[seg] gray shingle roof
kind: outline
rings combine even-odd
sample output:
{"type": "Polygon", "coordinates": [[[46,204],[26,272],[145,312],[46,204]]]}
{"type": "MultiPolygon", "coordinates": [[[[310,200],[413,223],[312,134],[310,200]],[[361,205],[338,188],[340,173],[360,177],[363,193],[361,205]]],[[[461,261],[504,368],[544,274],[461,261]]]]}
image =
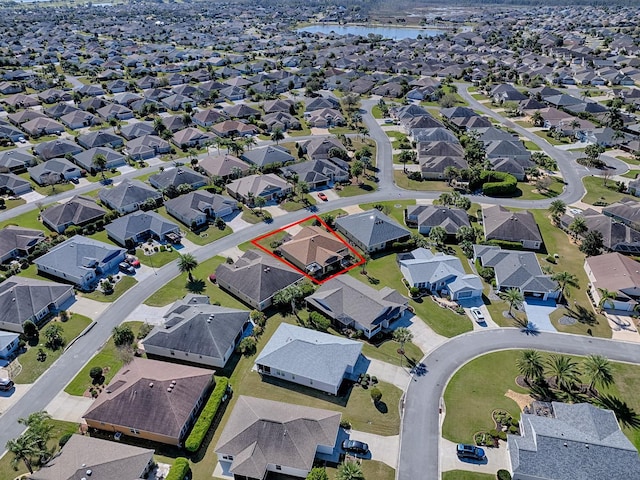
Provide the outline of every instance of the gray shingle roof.
{"type": "Polygon", "coordinates": [[[467,211],[457,208],[452,208],[440,206],[426,205],[413,205],[406,208],[407,217],[413,216],[417,216],[417,225],[424,227],[429,227],[440,226],[444,228],[448,234],[455,234],[461,226],[470,226],[467,211]]]}
{"type": "Polygon", "coordinates": [[[170,232],[179,233],[180,227],[175,223],[152,211],[145,212],[137,211],[116,219],[106,226],[106,230],[109,236],[114,239],[122,239],[127,240],[147,233],[162,239],[170,232]]]}
{"type": "Polygon", "coordinates": [[[15,276],[0,284],[0,324],[12,324],[20,327],[25,321],[33,318],[35,314],[68,295],[73,290],[71,286],[53,282],[15,276]]]}
{"type": "Polygon", "coordinates": [[[162,194],[151,187],[138,180],[133,180],[125,179],[119,184],[109,189],[101,189],[99,193],[99,198],[113,208],[119,209],[134,204],[140,204],[149,199],[157,199],[162,198],[162,194]]]}
{"type": "Polygon", "coordinates": [[[483,208],[483,222],[487,241],[492,239],[517,242],[525,240],[542,242],[543,240],[533,216],[529,211],[512,212],[499,205],[494,206],[483,208]]]}
{"type": "Polygon", "coordinates": [[[216,217],[220,212],[230,208],[234,210],[237,208],[237,201],[225,196],[210,193],[204,190],[198,190],[164,202],[168,213],[172,214],[173,212],[184,217],[192,220],[203,213],[205,213],[210,209],[216,217]]]}
{"type": "Polygon", "coordinates": [[[253,478],[263,478],[269,463],[308,471],[312,469],[318,445],[335,447],[341,414],[336,412],[244,396],[240,396],[237,401],[218,442],[215,449],[218,454],[233,455],[234,459],[231,466],[232,473],[253,478]]]}
{"type": "Polygon", "coordinates": [[[256,365],[262,365],[331,385],[340,385],[348,367],[353,367],[357,362],[362,349],[362,343],[336,336],[284,323],[278,327],[255,361],[256,365]]]}
{"type": "Polygon", "coordinates": [[[45,236],[43,231],[19,227],[19,226],[10,225],[0,230],[0,257],[3,257],[12,251],[17,250],[22,254],[26,254],[32,250],[37,244],[45,240],[45,236]]]}
{"type": "Polygon", "coordinates": [[[250,249],[232,265],[222,264],[216,269],[216,276],[219,281],[229,284],[233,287],[258,303],[270,298],[278,291],[300,280],[304,276],[280,261],[264,253],[250,249]]]}
{"type": "Polygon", "coordinates": [[[177,187],[182,184],[186,184],[196,187],[207,182],[207,177],[198,173],[187,167],[178,167],[176,168],[170,168],[149,177],[149,182],[155,187],[162,190],[172,186],[177,187]]]}
{"type": "Polygon", "coordinates": [[[564,404],[553,402],[555,418],[523,414],[521,420],[522,436],[508,435],[508,446],[515,479],[520,475],[543,480],[591,480],[600,479],[623,480],[640,478],[640,458],[636,449],[621,431],[613,411],[600,409],[588,404],[564,404]]]}
{"type": "Polygon", "coordinates": [[[336,223],[337,227],[347,232],[362,244],[369,247],[387,242],[392,242],[410,236],[410,231],[400,225],[388,216],[376,209],[372,209],[367,211],[337,218],[336,223]]]}
{"type": "Polygon", "coordinates": [[[295,160],[293,156],[283,147],[270,145],[268,146],[262,147],[247,151],[242,154],[241,159],[247,161],[260,167],[276,163],[284,163],[295,160]]]}
{"type": "Polygon", "coordinates": [[[91,478],[102,479],[114,479],[118,478],[125,480],[141,478],[147,467],[153,459],[154,449],[146,449],[125,444],[82,435],[73,435],[65,445],[61,452],[47,464],[29,477],[34,480],[74,480],[88,477],[87,471],[91,470],[91,478]]]}
{"type": "Polygon", "coordinates": [[[182,300],[177,301],[165,316],[164,325],[156,327],[144,340],[144,345],[152,345],[168,349],[216,358],[222,360],[225,354],[234,343],[235,339],[249,320],[249,311],[227,308],[209,304],[209,297],[188,295],[182,300]]]}
{"type": "Polygon", "coordinates": [[[307,298],[307,302],[329,316],[345,325],[350,325],[355,321],[367,329],[371,329],[386,320],[394,318],[408,304],[408,300],[392,288],[388,287],[377,290],[347,275],[342,275],[331,279],[321,285],[317,291],[307,298]]]}
{"type": "Polygon", "coordinates": [[[43,222],[57,230],[59,226],[72,224],[73,225],[81,225],[92,222],[104,216],[107,211],[102,208],[90,197],[76,196],[70,200],[62,204],[54,205],[44,210],[41,214],[43,222]]]}

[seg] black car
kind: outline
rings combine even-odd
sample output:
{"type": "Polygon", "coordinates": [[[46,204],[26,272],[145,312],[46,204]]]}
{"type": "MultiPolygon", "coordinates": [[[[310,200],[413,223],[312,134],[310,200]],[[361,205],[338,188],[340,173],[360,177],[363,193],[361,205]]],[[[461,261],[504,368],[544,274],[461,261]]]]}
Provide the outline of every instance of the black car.
{"type": "Polygon", "coordinates": [[[367,444],[359,441],[347,439],[343,441],[342,446],[343,450],[347,452],[365,455],[369,452],[369,448],[367,444]]]}
{"type": "Polygon", "coordinates": [[[479,447],[473,445],[463,444],[458,444],[456,448],[456,453],[459,458],[465,458],[477,460],[481,460],[485,457],[485,453],[483,449],[479,447]]]}
{"type": "Polygon", "coordinates": [[[4,378],[0,378],[0,391],[9,391],[14,387],[14,383],[12,380],[4,378]]]}

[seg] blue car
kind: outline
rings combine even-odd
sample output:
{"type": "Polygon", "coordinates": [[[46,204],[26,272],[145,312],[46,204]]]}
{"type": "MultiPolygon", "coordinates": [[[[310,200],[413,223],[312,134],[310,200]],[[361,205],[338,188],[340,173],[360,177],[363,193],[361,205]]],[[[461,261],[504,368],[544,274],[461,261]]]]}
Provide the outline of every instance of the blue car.
{"type": "Polygon", "coordinates": [[[473,445],[463,444],[457,444],[457,454],[458,458],[463,458],[479,460],[483,459],[485,457],[485,453],[483,449],[479,447],[473,445]]]}

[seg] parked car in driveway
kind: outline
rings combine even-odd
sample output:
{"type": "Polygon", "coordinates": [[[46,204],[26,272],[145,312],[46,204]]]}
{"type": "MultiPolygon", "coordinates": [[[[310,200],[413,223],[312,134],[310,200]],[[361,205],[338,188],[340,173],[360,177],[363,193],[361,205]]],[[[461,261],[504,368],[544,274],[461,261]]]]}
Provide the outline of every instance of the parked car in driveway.
{"type": "Polygon", "coordinates": [[[369,452],[369,448],[366,443],[355,440],[348,439],[343,441],[342,446],[343,450],[347,452],[358,454],[365,455],[369,452]]]}
{"type": "Polygon", "coordinates": [[[485,457],[485,453],[483,449],[474,445],[464,444],[457,444],[457,448],[456,453],[459,458],[463,458],[479,460],[483,459],[485,457]]]}
{"type": "Polygon", "coordinates": [[[0,378],[0,391],[7,391],[11,390],[14,386],[14,382],[11,380],[7,378],[0,378]]]}
{"type": "Polygon", "coordinates": [[[327,201],[328,199],[328,197],[322,192],[320,192],[316,195],[323,201],[327,201]]]}
{"type": "Polygon", "coordinates": [[[471,307],[471,312],[477,323],[483,323],[485,322],[485,318],[482,312],[479,308],[475,307],[473,307],[472,309],[471,307]]]}
{"type": "Polygon", "coordinates": [[[134,274],[135,270],[133,266],[126,262],[120,262],[118,266],[120,271],[124,273],[130,274],[134,274]]]}

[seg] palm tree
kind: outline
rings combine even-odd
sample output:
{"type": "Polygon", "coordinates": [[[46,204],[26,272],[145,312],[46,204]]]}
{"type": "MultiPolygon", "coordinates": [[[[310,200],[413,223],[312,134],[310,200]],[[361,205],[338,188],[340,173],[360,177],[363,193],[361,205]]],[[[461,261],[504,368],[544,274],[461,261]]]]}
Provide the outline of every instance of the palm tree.
{"type": "Polygon", "coordinates": [[[405,173],[407,172],[406,167],[406,163],[410,161],[413,161],[413,156],[411,151],[407,150],[403,150],[400,154],[399,159],[403,164],[403,172],[405,173]]]}
{"type": "Polygon", "coordinates": [[[617,291],[611,291],[605,288],[597,288],[600,295],[600,300],[598,306],[600,310],[604,310],[607,304],[611,306],[612,308],[615,307],[614,301],[617,297],[617,291]]]}
{"type": "Polygon", "coordinates": [[[605,388],[613,384],[614,380],[610,362],[606,357],[599,355],[589,355],[583,362],[584,373],[589,380],[589,388],[592,392],[595,385],[605,388]]]}
{"type": "Polygon", "coordinates": [[[39,457],[42,452],[37,446],[30,435],[24,434],[15,439],[9,440],[6,444],[6,449],[15,456],[14,457],[11,463],[15,465],[21,460],[32,475],[34,471],[33,469],[32,458],[39,457]]]}
{"type": "Polygon", "coordinates": [[[578,363],[573,360],[569,357],[565,355],[553,355],[548,362],[548,366],[553,377],[555,378],[557,387],[561,390],[567,392],[571,391],[576,382],[578,381],[580,373],[578,367],[578,363]]]}
{"type": "Polygon", "coordinates": [[[509,303],[509,315],[512,316],[512,307],[520,308],[524,301],[524,297],[522,293],[519,289],[513,288],[509,288],[504,292],[500,292],[499,296],[505,301],[509,303]]]}
{"type": "Polygon", "coordinates": [[[336,476],[336,480],[363,480],[365,478],[360,465],[357,462],[346,461],[338,467],[338,470],[336,476]]]}
{"type": "Polygon", "coordinates": [[[544,365],[542,356],[538,350],[528,349],[521,352],[519,358],[515,361],[521,375],[523,375],[528,383],[539,380],[544,375],[544,365]]]}
{"type": "Polygon", "coordinates": [[[582,235],[588,230],[588,225],[587,227],[586,221],[583,216],[576,216],[568,228],[573,234],[575,238],[582,235]]]}
{"type": "MultiPolygon", "coordinates": [[[[400,345],[398,352],[401,356],[404,355],[404,345],[411,342],[413,339],[413,334],[408,328],[404,327],[399,327],[394,330],[392,338],[396,342],[400,345]]],[[[402,363],[402,356],[401,359],[401,365],[402,363]]]]}
{"type": "Polygon", "coordinates": [[[258,207],[259,209],[260,214],[262,214],[262,209],[266,204],[266,200],[265,198],[261,196],[257,196],[254,200],[254,205],[258,207]]]}
{"type": "Polygon", "coordinates": [[[553,275],[551,278],[558,283],[558,289],[560,292],[560,302],[564,297],[565,293],[568,291],[568,287],[579,288],[577,276],[569,272],[563,271],[564,272],[559,272],[553,275]]]}
{"type": "Polygon", "coordinates": [[[194,255],[190,253],[186,253],[179,256],[178,263],[178,268],[181,273],[187,273],[190,282],[194,282],[193,281],[192,271],[198,266],[198,262],[194,255]]]}
{"type": "Polygon", "coordinates": [[[296,312],[296,302],[302,295],[302,291],[299,285],[293,284],[278,291],[273,297],[273,302],[277,305],[284,305],[289,304],[291,308],[292,313],[295,314],[296,312]]]}
{"type": "Polygon", "coordinates": [[[93,165],[95,165],[101,173],[103,180],[105,179],[105,174],[104,172],[106,168],[108,162],[106,156],[103,154],[95,154],[92,160],[93,165]]]}
{"type": "Polygon", "coordinates": [[[576,120],[575,118],[571,121],[570,126],[572,129],[572,134],[575,139],[576,137],[576,130],[580,127],[580,123],[577,118],[576,120]]]}
{"type": "Polygon", "coordinates": [[[250,150],[253,146],[257,145],[257,143],[256,139],[252,136],[246,136],[243,142],[245,147],[249,148],[250,150]]]}
{"type": "Polygon", "coordinates": [[[566,204],[561,200],[555,200],[549,205],[548,210],[553,218],[557,218],[564,214],[566,211],[566,204]]]}
{"type": "Polygon", "coordinates": [[[544,120],[540,111],[535,111],[531,116],[531,121],[532,125],[537,127],[542,125],[544,121],[544,120]]]}
{"type": "Polygon", "coordinates": [[[271,140],[275,142],[277,146],[279,142],[285,138],[281,128],[275,128],[271,135],[271,140]]]}

